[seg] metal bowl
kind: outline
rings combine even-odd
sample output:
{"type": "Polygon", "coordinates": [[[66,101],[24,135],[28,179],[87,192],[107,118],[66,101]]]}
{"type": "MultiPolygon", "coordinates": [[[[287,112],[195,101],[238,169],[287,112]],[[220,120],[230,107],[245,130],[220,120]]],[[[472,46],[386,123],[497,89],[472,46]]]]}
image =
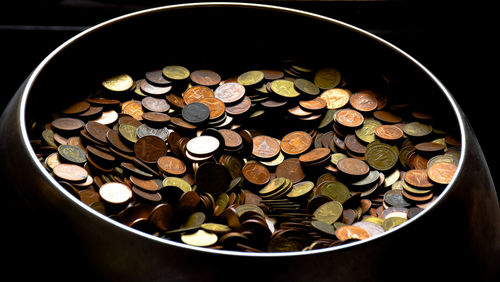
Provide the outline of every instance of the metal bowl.
{"type": "Polygon", "coordinates": [[[44,213],[55,228],[43,231],[59,236],[71,235],[75,251],[97,277],[115,281],[149,281],[263,279],[301,281],[318,279],[353,280],[391,280],[402,277],[421,278],[454,278],[473,277],[477,280],[488,280],[498,275],[500,244],[500,210],[491,176],[479,145],[465,116],[450,93],[434,75],[416,60],[393,45],[363,30],[327,17],[298,10],[266,5],[238,3],[202,3],[167,6],[133,13],[104,22],[77,35],[60,46],[42,61],[19,89],[2,115],[0,128],[1,144],[1,170],[9,181],[38,212],[44,213]],[[461,134],[462,152],[458,170],[453,180],[430,207],[407,222],[377,237],[336,247],[305,252],[277,253],[250,253],[215,250],[190,246],[158,238],[126,226],[104,216],[77,200],[53,179],[38,160],[30,144],[27,128],[30,121],[72,101],[82,99],[99,79],[115,72],[140,73],[169,64],[195,64],[199,66],[228,65],[238,66],[245,70],[276,58],[295,58],[371,70],[389,75],[401,83],[399,96],[436,113],[461,134]],[[17,165],[11,165],[14,158],[17,165]]]}

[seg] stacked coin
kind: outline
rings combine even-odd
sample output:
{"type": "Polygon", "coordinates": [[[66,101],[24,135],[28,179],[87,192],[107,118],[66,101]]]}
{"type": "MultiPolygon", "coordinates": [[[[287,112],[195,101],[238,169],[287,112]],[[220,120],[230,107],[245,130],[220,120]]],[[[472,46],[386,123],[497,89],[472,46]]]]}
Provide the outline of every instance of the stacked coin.
{"type": "Polygon", "coordinates": [[[163,238],[201,247],[256,252],[280,252],[318,249],[370,238],[387,231],[411,219],[433,202],[452,180],[460,157],[460,141],[439,127],[439,121],[430,114],[414,110],[410,104],[393,102],[387,93],[395,92],[390,79],[373,74],[368,74],[344,73],[331,66],[304,66],[292,60],[242,72],[226,69],[217,72],[206,68],[191,69],[178,65],[170,65],[146,72],[136,80],[125,73],[101,80],[101,87],[87,100],[75,102],[53,114],[54,120],[37,120],[32,127],[31,138],[38,156],[50,173],[74,196],[94,209],[126,225],[163,238]]]}

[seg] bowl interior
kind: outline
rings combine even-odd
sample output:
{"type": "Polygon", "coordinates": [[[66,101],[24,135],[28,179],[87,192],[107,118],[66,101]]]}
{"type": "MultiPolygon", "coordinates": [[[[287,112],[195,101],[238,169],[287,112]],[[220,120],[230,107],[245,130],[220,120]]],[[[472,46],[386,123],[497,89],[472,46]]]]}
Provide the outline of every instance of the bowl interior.
{"type": "Polygon", "coordinates": [[[449,98],[432,78],[410,59],[393,47],[358,29],[332,20],[308,14],[272,9],[263,7],[221,6],[208,5],[154,10],[115,20],[93,29],[76,38],[52,57],[38,73],[30,91],[26,106],[27,129],[33,120],[47,119],[51,112],[57,112],[59,108],[80,100],[95,92],[103,78],[119,73],[127,73],[136,79],[143,77],[146,71],[160,69],[167,65],[179,64],[189,68],[205,68],[215,70],[224,78],[232,74],[279,65],[280,61],[293,59],[308,67],[333,66],[343,73],[354,73],[363,80],[359,87],[372,88],[382,92],[394,103],[410,103],[414,109],[432,114],[443,128],[459,136],[458,120],[449,98]]]}

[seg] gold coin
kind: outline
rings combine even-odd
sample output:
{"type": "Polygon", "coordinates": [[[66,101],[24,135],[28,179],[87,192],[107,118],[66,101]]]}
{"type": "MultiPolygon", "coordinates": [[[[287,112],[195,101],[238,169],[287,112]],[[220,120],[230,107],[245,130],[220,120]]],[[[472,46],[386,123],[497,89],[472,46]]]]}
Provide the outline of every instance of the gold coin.
{"type": "Polygon", "coordinates": [[[355,133],[358,138],[363,141],[367,143],[370,143],[376,140],[376,138],[375,131],[377,127],[382,126],[382,123],[376,120],[372,119],[365,119],[361,128],[355,130],[355,133]]]}
{"type": "Polygon", "coordinates": [[[283,97],[291,98],[296,97],[300,95],[301,94],[294,89],[294,82],[283,79],[279,79],[271,82],[271,90],[276,94],[283,97]]]}
{"type": "Polygon", "coordinates": [[[249,71],[244,73],[239,76],[238,75],[237,81],[238,83],[244,86],[249,86],[257,84],[263,80],[264,78],[264,73],[261,71],[257,71],[253,70],[255,71],[249,71]]]}
{"type": "Polygon", "coordinates": [[[183,192],[187,192],[192,190],[191,185],[184,180],[180,178],[176,177],[166,177],[163,181],[163,186],[165,187],[169,186],[173,186],[178,188],[182,190],[183,192]]]}
{"type": "Polygon", "coordinates": [[[201,228],[207,231],[218,234],[222,233],[226,233],[232,230],[231,229],[229,226],[223,224],[213,223],[205,223],[201,225],[201,228]]]}
{"type": "Polygon", "coordinates": [[[286,179],[282,177],[278,177],[273,179],[263,188],[258,192],[262,195],[266,195],[271,193],[282,187],[284,184],[286,179]]]}
{"type": "Polygon", "coordinates": [[[129,75],[125,74],[119,74],[121,75],[114,76],[109,78],[102,81],[102,85],[107,89],[111,91],[120,92],[126,91],[132,88],[134,84],[134,81],[129,75]]]}
{"type": "Polygon", "coordinates": [[[202,229],[201,229],[196,232],[191,234],[185,234],[181,236],[181,240],[185,243],[194,246],[206,247],[212,245],[216,243],[218,239],[217,235],[212,233],[209,233],[202,229]]]}
{"type": "Polygon", "coordinates": [[[349,101],[351,93],[347,90],[339,88],[334,88],[324,91],[320,96],[321,98],[326,101],[327,105],[327,109],[337,109],[341,108],[346,105],[349,101]]]}
{"type": "Polygon", "coordinates": [[[314,80],[314,84],[316,84],[319,88],[324,89],[330,89],[335,87],[340,83],[341,79],[341,75],[339,71],[337,69],[329,67],[325,67],[318,70],[315,75],[314,80]]]}
{"type": "Polygon", "coordinates": [[[343,210],[342,204],[339,202],[334,200],[323,204],[316,209],[313,214],[316,221],[317,220],[322,221],[328,223],[328,224],[332,224],[339,219],[342,214],[343,210]]]}
{"type": "Polygon", "coordinates": [[[182,66],[174,65],[165,66],[162,70],[163,75],[168,78],[174,80],[183,80],[189,77],[190,75],[190,71],[186,68],[182,66]]]}
{"type": "Polygon", "coordinates": [[[307,194],[314,188],[314,183],[310,181],[305,181],[294,184],[292,187],[292,189],[286,196],[290,198],[297,198],[307,194]]]}

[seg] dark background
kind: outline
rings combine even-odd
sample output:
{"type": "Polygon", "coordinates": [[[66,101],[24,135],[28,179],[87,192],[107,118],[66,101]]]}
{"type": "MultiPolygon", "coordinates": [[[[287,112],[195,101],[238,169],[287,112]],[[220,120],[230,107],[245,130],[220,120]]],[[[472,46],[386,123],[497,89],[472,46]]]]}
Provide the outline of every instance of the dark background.
{"type": "MultiPolygon", "coordinates": [[[[419,61],[438,77],[454,96],[472,125],[489,165],[495,183],[499,183],[497,172],[499,167],[498,160],[500,156],[498,152],[499,105],[497,101],[500,91],[496,83],[499,79],[497,31],[494,23],[498,21],[492,1],[402,1],[248,1],[296,8],[328,16],[349,23],[380,36],[404,50],[419,61]]],[[[179,1],[131,0],[52,0],[48,1],[20,0],[13,3],[2,3],[0,21],[0,109],[3,109],[23,81],[44,57],[60,44],[86,28],[120,15],[147,8],[183,2],[179,1]]],[[[21,201],[7,201],[2,204],[2,214],[6,219],[3,230],[16,230],[15,235],[8,236],[6,243],[16,247],[14,251],[7,252],[8,262],[5,269],[23,277],[29,277],[38,273],[49,277],[50,263],[44,261],[45,256],[50,257],[50,249],[33,242],[33,237],[43,236],[35,231],[44,228],[37,217],[24,209],[21,201]],[[27,264],[33,268],[31,273],[20,271],[17,266],[27,264]]],[[[4,193],[4,197],[10,197],[8,193],[4,193]]]]}

